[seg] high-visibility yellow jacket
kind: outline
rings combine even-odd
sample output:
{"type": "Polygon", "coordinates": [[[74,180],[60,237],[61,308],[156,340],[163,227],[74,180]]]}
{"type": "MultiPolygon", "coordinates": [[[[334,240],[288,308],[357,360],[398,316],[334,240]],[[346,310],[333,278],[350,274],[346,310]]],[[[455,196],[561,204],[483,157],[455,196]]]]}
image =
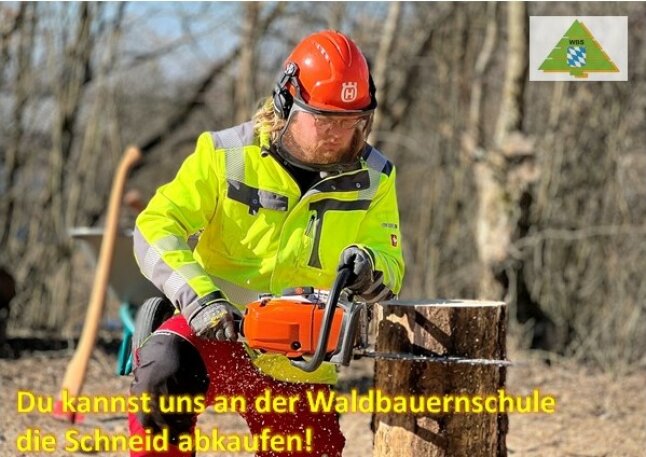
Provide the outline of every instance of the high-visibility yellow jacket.
{"type": "MultiPolygon", "coordinates": [[[[324,178],[303,195],[293,177],[273,155],[266,153],[270,146],[269,134],[255,131],[253,124],[249,122],[226,130],[200,134],[194,153],[185,160],[175,178],[158,189],[146,208],[137,218],[134,239],[135,256],[143,274],[150,280],[180,309],[219,289],[236,305],[244,305],[247,297],[229,291],[236,288],[248,291],[256,298],[258,293],[269,292],[278,295],[286,288],[306,285],[328,290],[333,283],[341,252],[348,246],[355,245],[368,250],[373,259],[375,270],[383,272],[383,282],[395,294],[399,292],[404,272],[395,183],[395,168],[378,150],[367,146],[358,169],[324,178]],[[200,236],[194,251],[189,247],[188,238],[195,235],[200,236]]],[[[253,359],[258,368],[277,379],[299,382],[335,383],[337,371],[327,363],[310,375],[292,367],[284,357],[264,355],[253,359]]]]}

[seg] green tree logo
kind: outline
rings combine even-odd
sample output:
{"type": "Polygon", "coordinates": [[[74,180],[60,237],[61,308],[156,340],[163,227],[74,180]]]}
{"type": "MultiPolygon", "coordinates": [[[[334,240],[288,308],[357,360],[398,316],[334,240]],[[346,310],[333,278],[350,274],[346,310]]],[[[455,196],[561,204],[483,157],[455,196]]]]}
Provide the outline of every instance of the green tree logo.
{"type": "Polygon", "coordinates": [[[584,24],[576,19],[538,69],[547,72],[565,72],[577,78],[587,78],[589,72],[619,72],[618,68],[584,24]]]}

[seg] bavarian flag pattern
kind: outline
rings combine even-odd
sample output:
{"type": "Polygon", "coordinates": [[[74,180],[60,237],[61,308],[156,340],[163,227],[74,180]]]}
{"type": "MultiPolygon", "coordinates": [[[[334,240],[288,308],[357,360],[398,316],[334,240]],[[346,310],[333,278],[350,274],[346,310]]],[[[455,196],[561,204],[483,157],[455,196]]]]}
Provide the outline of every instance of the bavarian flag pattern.
{"type": "Polygon", "coordinates": [[[565,72],[576,78],[587,78],[589,72],[619,72],[618,68],[589,30],[581,21],[575,20],[542,63],[538,69],[544,72],[565,72]]]}
{"type": "Polygon", "coordinates": [[[586,50],[585,46],[570,46],[567,50],[567,62],[568,66],[573,67],[583,67],[586,63],[586,50]]]}

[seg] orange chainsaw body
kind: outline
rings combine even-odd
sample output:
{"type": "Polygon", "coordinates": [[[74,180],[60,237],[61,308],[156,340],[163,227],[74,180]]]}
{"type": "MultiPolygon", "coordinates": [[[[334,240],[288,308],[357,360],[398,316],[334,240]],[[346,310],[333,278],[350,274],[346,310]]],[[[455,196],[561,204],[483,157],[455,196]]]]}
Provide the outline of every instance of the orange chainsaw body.
{"type": "MultiPolygon", "coordinates": [[[[323,304],[310,301],[303,297],[293,296],[288,298],[282,297],[266,298],[250,303],[246,309],[242,327],[242,332],[248,346],[256,350],[279,353],[291,358],[314,355],[318,341],[324,313],[323,304]]],[[[334,312],[330,334],[327,346],[327,353],[334,352],[341,336],[343,320],[343,309],[337,308],[334,312]]]]}

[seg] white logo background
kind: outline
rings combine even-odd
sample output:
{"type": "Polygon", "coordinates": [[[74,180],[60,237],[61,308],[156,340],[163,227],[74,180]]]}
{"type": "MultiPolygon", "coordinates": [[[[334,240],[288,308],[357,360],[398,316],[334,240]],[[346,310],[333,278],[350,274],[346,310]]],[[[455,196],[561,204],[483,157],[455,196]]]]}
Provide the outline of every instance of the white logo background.
{"type": "Polygon", "coordinates": [[[343,102],[350,102],[354,101],[357,97],[357,82],[351,82],[347,83],[342,83],[341,97],[343,102]]]}
{"type": "Polygon", "coordinates": [[[529,81],[574,81],[578,82],[595,81],[628,81],[628,23],[627,16],[530,16],[529,51],[529,81]],[[616,64],[620,72],[614,73],[589,72],[587,78],[576,78],[566,72],[544,72],[538,69],[543,62],[573,23],[577,19],[585,25],[612,61],[616,64]]]}

